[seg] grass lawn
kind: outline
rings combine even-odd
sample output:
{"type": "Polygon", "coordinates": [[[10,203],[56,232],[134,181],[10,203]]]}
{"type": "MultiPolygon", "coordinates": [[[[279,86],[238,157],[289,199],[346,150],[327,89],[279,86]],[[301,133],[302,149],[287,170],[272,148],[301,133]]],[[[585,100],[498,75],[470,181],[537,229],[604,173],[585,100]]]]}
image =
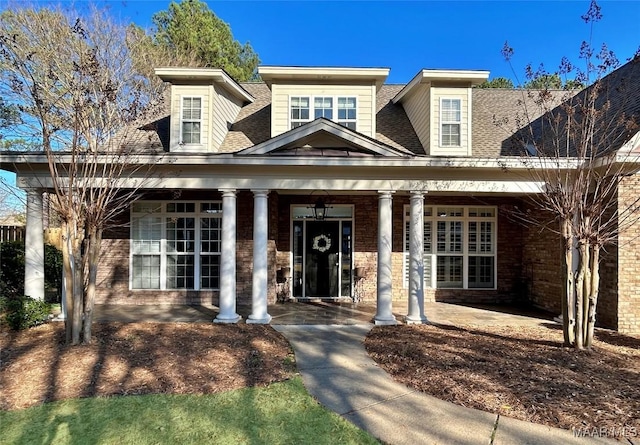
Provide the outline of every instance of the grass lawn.
{"type": "Polygon", "coordinates": [[[305,390],[300,377],[273,384],[266,387],[253,387],[210,395],[157,395],[105,397],[66,400],[15,411],[0,411],[0,436],[3,444],[195,444],[359,444],[378,443],[373,437],[318,404],[305,390]]]}

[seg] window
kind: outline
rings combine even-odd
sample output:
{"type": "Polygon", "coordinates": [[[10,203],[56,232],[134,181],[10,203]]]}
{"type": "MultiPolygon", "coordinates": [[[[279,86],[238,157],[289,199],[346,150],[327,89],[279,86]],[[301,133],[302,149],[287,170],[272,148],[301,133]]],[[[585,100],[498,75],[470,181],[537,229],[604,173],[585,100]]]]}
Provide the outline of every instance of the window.
{"type": "Polygon", "coordinates": [[[441,107],[440,118],[441,126],[440,145],[446,147],[457,146],[461,145],[461,99],[449,99],[443,98],[441,101],[441,107]]]}
{"type": "MultiPolygon", "coordinates": [[[[463,206],[453,207],[424,207],[424,273],[425,287],[474,289],[483,288],[495,289],[496,255],[495,247],[496,239],[496,207],[467,207],[463,206]]],[[[405,286],[408,287],[409,265],[410,210],[408,205],[405,209],[404,230],[404,266],[405,286]]]]}
{"type": "Polygon", "coordinates": [[[182,102],[181,139],[181,144],[201,144],[201,129],[202,107],[202,98],[196,97],[183,97],[182,102]]]}
{"type": "Polygon", "coordinates": [[[137,202],[131,208],[131,288],[136,289],[218,289],[219,283],[221,244],[222,209],[220,202],[137,202]]]}
{"type": "Polygon", "coordinates": [[[308,97],[291,97],[291,129],[298,127],[302,125],[310,120],[310,106],[308,97]]]}
{"type": "Polygon", "coordinates": [[[316,119],[322,117],[329,119],[333,119],[333,98],[329,97],[315,97],[314,100],[314,118],[316,119]]]}
{"type": "Polygon", "coordinates": [[[356,97],[338,97],[338,117],[337,122],[342,125],[355,131],[356,129],[356,97]]]}
{"type": "Polygon", "coordinates": [[[329,96],[307,97],[297,97],[290,97],[290,125],[291,129],[298,127],[317,118],[324,118],[332,120],[342,125],[355,131],[357,122],[357,101],[356,97],[333,97],[329,96]]]}

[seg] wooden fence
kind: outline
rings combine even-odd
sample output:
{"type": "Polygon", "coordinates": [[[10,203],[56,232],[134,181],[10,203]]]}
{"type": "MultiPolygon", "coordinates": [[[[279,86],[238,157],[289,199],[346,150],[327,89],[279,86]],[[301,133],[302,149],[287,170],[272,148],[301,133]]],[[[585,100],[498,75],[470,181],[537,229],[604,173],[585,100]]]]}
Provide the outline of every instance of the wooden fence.
{"type": "Polygon", "coordinates": [[[25,234],[25,226],[0,225],[0,242],[15,241],[19,241],[24,240],[25,234]]]}
{"type": "MultiPolygon", "coordinates": [[[[25,227],[23,226],[0,225],[0,242],[17,241],[23,241],[25,238],[25,227]]],[[[49,228],[44,230],[44,240],[45,244],[51,244],[60,250],[62,247],[62,233],[60,228],[49,228]]]]}
{"type": "Polygon", "coordinates": [[[59,228],[49,228],[44,230],[44,238],[45,244],[50,244],[54,246],[59,250],[62,250],[62,230],[59,228]]]}

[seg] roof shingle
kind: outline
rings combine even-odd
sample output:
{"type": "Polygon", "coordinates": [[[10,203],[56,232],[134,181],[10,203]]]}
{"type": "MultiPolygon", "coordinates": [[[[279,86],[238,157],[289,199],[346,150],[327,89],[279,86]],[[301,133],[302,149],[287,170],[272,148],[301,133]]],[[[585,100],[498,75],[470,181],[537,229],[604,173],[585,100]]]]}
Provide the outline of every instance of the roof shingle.
{"type": "MultiPolygon", "coordinates": [[[[490,158],[521,155],[522,148],[514,144],[512,136],[519,129],[541,117],[542,112],[534,102],[534,97],[523,89],[485,89],[473,88],[472,93],[473,103],[472,118],[472,145],[473,157],[490,158]]],[[[242,108],[219,149],[219,153],[234,153],[261,143],[271,138],[271,92],[267,85],[261,82],[240,84],[256,100],[242,108]]],[[[377,94],[376,125],[376,140],[395,148],[408,150],[416,155],[425,155],[425,151],[401,104],[394,104],[391,99],[406,85],[383,85],[377,94]]],[[[640,122],[640,101],[636,95],[640,90],[640,56],[636,58],[603,79],[612,111],[640,122]]],[[[161,144],[168,151],[169,116],[165,116],[146,128],[155,130],[152,137],[146,137],[148,148],[156,148],[161,144]]],[[[566,91],[554,92],[557,100],[568,97],[566,91]]],[[[626,140],[619,139],[613,149],[619,148],[626,140]]],[[[584,92],[580,92],[574,97],[578,98],[584,92]]],[[[166,111],[170,107],[167,100],[166,111]]]]}

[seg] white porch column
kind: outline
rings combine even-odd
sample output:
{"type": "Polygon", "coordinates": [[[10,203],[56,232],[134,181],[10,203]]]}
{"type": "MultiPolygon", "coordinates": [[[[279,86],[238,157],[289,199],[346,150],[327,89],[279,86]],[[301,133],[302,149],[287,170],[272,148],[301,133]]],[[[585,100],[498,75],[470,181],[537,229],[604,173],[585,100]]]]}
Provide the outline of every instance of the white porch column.
{"type": "Polygon", "coordinates": [[[29,189],[27,193],[26,220],[25,247],[25,275],[24,294],[35,299],[44,300],[44,246],[43,223],[43,206],[42,191],[37,189],[29,189]]]}
{"type": "Polygon", "coordinates": [[[222,208],[223,213],[222,222],[221,256],[220,279],[219,310],[218,316],[213,321],[217,323],[236,323],[242,319],[236,312],[236,200],[236,189],[221,189],[223,199],[222,208]]]}
{"type": "Polygon", "coordinates": [[[380,191],[379,202],[378,241],[377,282],[377,307],[374,319],[376,325],[393,325],[397,323],[392,311],[392,195],[393,191],[380,191]]]}
{"type": "Polygon", "coordinates": [[[411,191],[410,204],[410,242],[409,275],[408,313],[404,320],[408,324],[419,324],[427,322],[424,312],[424,192],[420,191],[411,191]]]}
{"type": "Polygon", "coordinates": [[[253,242],[252,308],[252,312],[247,319],[247,323],[264,324],[268,324],[271,320],[271,316],[267,313],[268,265],[268,258],[267,254],[268,242],[268,190],[253,190],[254,196],[254,219],[253,242]]]}

